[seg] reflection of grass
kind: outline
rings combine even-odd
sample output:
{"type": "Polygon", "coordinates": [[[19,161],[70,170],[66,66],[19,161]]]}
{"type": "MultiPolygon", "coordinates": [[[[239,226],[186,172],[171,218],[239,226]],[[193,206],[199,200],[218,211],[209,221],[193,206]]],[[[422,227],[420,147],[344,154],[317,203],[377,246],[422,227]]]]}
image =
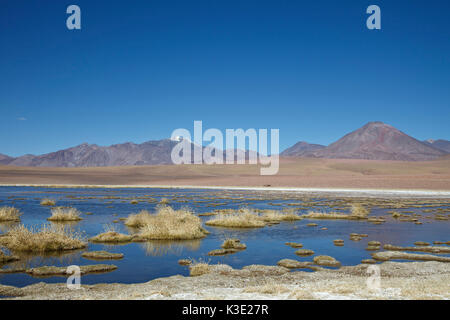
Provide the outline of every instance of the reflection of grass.
{"type": "Polygon", "coordinates": [[[80,212],[75,208],[56,207],[51,210],[52,216],[46,220],[55,222],[74,221],[78,221],[83,219],[80,216],[80,212]]]}
{"type": "Polygon", "coordinates": [[[13,251],[34,252],[43,253],[41,252],[62,251],[79,249],[86,247],[86,243],[82,240],[80,235],[65,228],[57,228],[53,226],[43,226],[39,229],[30,228],[29,229],[22,225],[10,230],[0,238],[0,244],[13,251]]]}
{"type": "Polygon", "coordinates": [[[40,252],[38,256],[33,252],[15,252],[15,256],[17,256],[20,260],[8,264],[9,269],[15,269],[24,270],[34,266],[51,265],[59,264],[60,265],[70,265],[79,260],[81,249],[66,251],[40,252]]]}
{"type": "Polygon", "coordinates": [[[6,263],[18,260],[19,258],[15,256],[8,255],[3,252],[1,248],[0,249],[0,265],[6,263]]]}
{"type": "Polygon", "coordinates": [[[190,240],[178,241],[156,240],[152,240],[139,244],[145,249],[146,255],[151,256],[162,256],[170,254],[179,255],[186,249],[193,251],[197,250],[200,246],[202,240],[190,240]]]}
{"type": "Polygon", "coordinates": [[[16,208],[12,207],[8,207],[6,206],[0,208],[0,222],[16,222],[20,221],[20,217],[21,215],[20,211],[16,208]]]}

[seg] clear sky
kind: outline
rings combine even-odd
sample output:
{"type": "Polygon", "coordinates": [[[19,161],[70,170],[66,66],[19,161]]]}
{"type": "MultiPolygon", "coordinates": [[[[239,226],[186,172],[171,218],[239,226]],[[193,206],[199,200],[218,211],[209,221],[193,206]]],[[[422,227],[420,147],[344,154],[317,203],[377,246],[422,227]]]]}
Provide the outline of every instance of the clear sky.
{"type": "Polygon", "coordinates": [[[450,139],[450,0],[380,0],[360,1],[340,0],[290,1],[238,0],[181,0],[112,1],[94,0],[0,0],[0,153],[16,156],[28,153],[39,154],[77,145],[84,142],[106,145],[131,141],[136,143],[169,137],[175,128],[192,129],[194,120],[202,120],[205,128],[279,128],[281,150],[303,139],[312,143],[328,144],[369,121],[384,121],[419,139],[437,138],[450,139]],[[81,7],[81,30],[67,30],[66,25],[66,7],[75,3],[81,7]],[[380,5],[382,30],[366,29],[366,8],[372,4],[380,5]]]}

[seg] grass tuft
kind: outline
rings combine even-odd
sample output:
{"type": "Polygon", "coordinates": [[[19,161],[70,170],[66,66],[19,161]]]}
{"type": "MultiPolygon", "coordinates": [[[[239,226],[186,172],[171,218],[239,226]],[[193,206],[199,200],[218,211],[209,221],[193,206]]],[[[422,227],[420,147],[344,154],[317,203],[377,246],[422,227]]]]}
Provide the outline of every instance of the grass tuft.
{"type": "Polygon", "coordinates": [[[107,225],[106,227],[105,225],[105,232],[97,235],[89,239],[89,241],[96,243],[122,243],[131,242],[133,238],[133,236],[132,235],[122,234],[116,231],[115,227],[111,225],[107,225]]]}
{"type": "Polygon", "coordinates": [[[56,222],[73,221],[78,221],[83,219],[80,216],[81,213],[75,208],[69,207],[56,207],[51,210],[52,216],[46,220],[56,222]]]}
{"type": "Polygon", "coordinates": [[[21,212],[17,208],[4,206],[6,207],[0,207],[0,222],[16,222],[20,221],[21,212]]]}
{"type": "Polygon", "coordinates": [[[266,224],[261,216],[251,210],[246,208],[230,214],[224,214],[220,213],[217,217],[207,221],[205,224],[209,226],[221,227],[238,228],[255,228],[264,227],[266,224]]]}
{"type": "Polygon", "coordinates": [[[8,232],[0,237],[0,244],[13,251],[34,252],[40,253],[81,249],[86,247],[86,243],[79,234],[73,232],[66,228],[59,228],[52,226],[43,226],[39,229],[31,227],[29,229],[22,225],[21,225],[12,229],[8,232]]]}
{"type": "Polygon", "coordinates": [[[197,263],[195,264],[190,266],[189,268],[190,272],[190,276],[199,276],[210,273],[211,271],[211,266],[207,263],[197,263]]]}
{"type": "Polygon", "coordinates": [[[57,202],[51,199],[45,198],[41,200],[40,204],[43,206],[54,206],[56,203],[57,202]]]}
{"type": "Polygon", "coordinates": [[[156,214],[150,214],[144,211],[129,218],[127,225],[136,225],[140,226],[140,232],[138,235],[139,239],[144,240],[191,240],[204,238],[208,233],[202,226],[202,220],[191,211],[189,209],[183,208],[179,210],[175,210],[168,206],[158,206],[156,214]]]}

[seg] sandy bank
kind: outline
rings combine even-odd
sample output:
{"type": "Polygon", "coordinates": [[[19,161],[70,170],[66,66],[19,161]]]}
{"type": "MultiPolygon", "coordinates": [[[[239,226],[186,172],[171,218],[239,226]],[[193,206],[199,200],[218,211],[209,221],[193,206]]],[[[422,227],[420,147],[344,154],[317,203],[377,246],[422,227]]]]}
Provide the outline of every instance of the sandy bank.
{"type": "Polygon", "coordinates": [[[65,283],[59,284],[49,284],[41,283],[21,288],[0,286],[0,295],[10,294],[19,296],[14,299],[450,299],[450,264],[438,262],[385,262],[380,265],[381,285],[379,290],[369,290],[367,286],[369,275],[367,271],[368,265],[363,265],[343,267],[338,270],[332,270],[319,268],[316,272],[290,271],[282,267],[268,266],[250,266],[237,270],[225,265],[218,265],[214,267],[212,273],[196,277],[184,277],[179,275],[170,277],[157,279],[141,284],[108,284],[84,285],[78,290],[67,290],[65,283]]]}

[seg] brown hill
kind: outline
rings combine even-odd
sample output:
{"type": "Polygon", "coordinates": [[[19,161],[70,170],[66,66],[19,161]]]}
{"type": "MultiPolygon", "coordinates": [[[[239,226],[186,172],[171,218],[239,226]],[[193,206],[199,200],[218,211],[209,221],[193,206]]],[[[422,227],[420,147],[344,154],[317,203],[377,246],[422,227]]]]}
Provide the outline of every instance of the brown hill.
{"type": "Polygon", "coordinates": [[[322,149],[326,147],[326,146],[321,145],[317,144],[310,144],[306,142],[302,141],[300,141],[291,147],[283,151],[280,155],[283,156],[299,156],[297,157],[303,156],[308,153],[314,151],[322,149]]]}
{"type": "Polygon", "coordinates": [[[337,141],[325,148],[319,150],[307,152],[302,155],[305,157],[356,159],[383,160],[396,160],[413,161],[432,160],[447,154],[447,153],[423,142],[417,140],[389,125],[381,122],[370,122],[361,128],[346,135],[337,141]]]}
{"type": "Polygon", "coordinates": [[[85,143],[78,146],[38,156],[31,155],[27,155],[16,158],[9,162],[8,165],[42,167],[87,167],[110,166],[141,165],[164,164],[171,164],[171,151],[174,145],[179,143],[168,139],[156,141],[150,141],[140,144],[128,143],[118,144],[110,146],[101,146],[85,143]]]}

